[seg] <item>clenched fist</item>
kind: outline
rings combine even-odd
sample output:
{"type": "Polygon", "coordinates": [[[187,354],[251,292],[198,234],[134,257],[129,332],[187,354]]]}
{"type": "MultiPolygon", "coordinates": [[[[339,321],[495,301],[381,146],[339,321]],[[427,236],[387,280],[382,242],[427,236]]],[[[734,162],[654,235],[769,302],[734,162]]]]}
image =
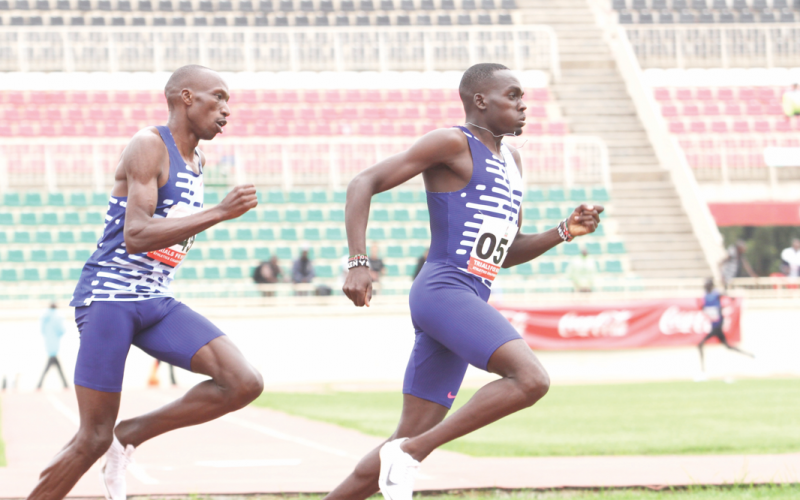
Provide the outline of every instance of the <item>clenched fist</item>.
{"type": "Polygon", "coordinates": [[[369,307],[372,294],[372,280],[369,272],[369,268],[364,266],[359,266],[349,270],[343,287],[343,291],[348,298],[358,307],[366,306],[369,307]]]}
{"type": "Polygon", "coordinates": [[[582,204],[574,210],[568,219],[568,229],[572,236],[575,237],[593,233],[596,229],[600,222],[599,214],[604,211],[604,207],[599,205],[594,205],[582,204]]]}
{"type": "Polygon", "coordinates": [[[215,209],[221,211],[223,220],[229,220],[239,217],[248,211],[256,207],[258,203],[255,186],[251,184],[235,186],[215,209]]]}

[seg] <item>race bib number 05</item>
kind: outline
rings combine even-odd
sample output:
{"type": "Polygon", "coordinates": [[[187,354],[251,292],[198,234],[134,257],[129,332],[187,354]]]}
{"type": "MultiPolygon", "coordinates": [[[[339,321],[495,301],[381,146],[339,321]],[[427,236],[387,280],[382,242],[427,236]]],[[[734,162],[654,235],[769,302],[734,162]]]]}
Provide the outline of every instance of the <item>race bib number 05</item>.
{"type": "MultiPolygon", "coordinates": [[[[186,240],[167,248],[155,251],[148,252],[147,256],[172,267],[177,267],[183,261],[194,242],[196,236],[192,236],[186,240]]],[[[197,211],[190,206],[183,204],[171,206],[166,218],[179,218],[191,215],[197,211]]]]}
{"type": "Polygon", "coordinates": [[[507,255],[507,251],[514,239],[518,229],[516,225],[505,220],[491,217],[485,217],[477,235],[476,241],[471,251],[468,266],[468,271],[477,276],[493,281],[496,277],[507,255]]]}

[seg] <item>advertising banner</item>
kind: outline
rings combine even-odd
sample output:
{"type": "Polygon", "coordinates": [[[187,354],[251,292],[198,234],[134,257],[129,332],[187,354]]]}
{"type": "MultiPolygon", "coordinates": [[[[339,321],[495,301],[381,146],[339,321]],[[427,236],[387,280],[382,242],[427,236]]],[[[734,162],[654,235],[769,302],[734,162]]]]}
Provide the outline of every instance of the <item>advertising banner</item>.
{"type": "MultiPolygon", "coordinates": [[[[703,299],[665,299],[649,301],[634,301],[599,305],[595,304],[546,307],[508,307],[501,305],[494,305],[514,326],[532,348],[542,350],[584,350],[621,349],[697,345],[711,329],[711,320],[702,311],[703,299]]],[[[739,343],[741,336],[740,329],[741,299],[722,297],[723,330],[730,343],[739,343]]]]}

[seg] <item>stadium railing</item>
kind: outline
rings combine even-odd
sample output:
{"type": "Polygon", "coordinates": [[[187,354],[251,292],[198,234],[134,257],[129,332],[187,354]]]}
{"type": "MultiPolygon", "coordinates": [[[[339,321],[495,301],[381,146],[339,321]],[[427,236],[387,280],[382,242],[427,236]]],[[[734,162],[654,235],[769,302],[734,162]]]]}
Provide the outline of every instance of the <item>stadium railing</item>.
{"type": "MultiPolygon", "coordinates": [[[[258,186],[289,190],[295,187],[343,188],[355,174],[377,162],[411,145],[414,139],[393,137],[350,137],[267,137],[225,138],[200,145],[209,160],[205,181],[207,185],[224,187],[251,181],[258,186]]],[[[0,139],[0,190],[41,189],[45,187],[48,191],[91,188],[96,191],[107,191],[110,187],[114,172],[127,139],[60,138],[0,139]]],[[[531,137],[518,143],[523,161],[523,181],[530,185],[561,185],[567,188],[577,185],[600,185],[611,188],[607,145],[597,137],[569,135],[531,137]]],[[[412,184],[421,185],[417,178],[412,184]]]]}
{"type": "Polygon", "coordinates": [[[549,70],[556,81],[560,75],[557,37],[552,27],[536,25],[512,25],[508,26],[423,26],[341,27],[199,28],[141,27],[35,27],[13,26],[0,28],[0,71],[169,71],[188,63],[199,63],[220,71],[428,71],[462,70],[472,64],[487,60],[505,64],[516,70],[538,69],[549,70]]]}

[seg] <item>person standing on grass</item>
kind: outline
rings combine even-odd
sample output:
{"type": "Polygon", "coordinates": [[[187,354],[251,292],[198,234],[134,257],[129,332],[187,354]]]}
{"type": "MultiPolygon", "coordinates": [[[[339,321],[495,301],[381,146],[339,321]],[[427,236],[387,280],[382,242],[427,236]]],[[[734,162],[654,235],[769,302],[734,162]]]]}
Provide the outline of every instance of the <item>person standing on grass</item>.
{"type": "Polygon", "coordinates": [[[28,500],[59,500],[65,497],[84,474],[104,454],[106,459],[100,474],[104,493],[109,500],[126,500],[126,470],[135,449],[148,440],[175,429],[204,423],[246,406],[263,391],[263,379],[226,335],[208,320],[173,297],[170,287],[174,275],[194,242],[195,235],[223,221],[237,218],[257,205],[256,189],[251,185],[236,186],[217,206],[203,211],[203,170],[207,160],[197,148],[200,140],[211,140],[224,129],[230,112],[228,87],[217,72],[192,64],[178,69],[170,76],[164,92],[170,109],[167,125],[144,128],[133,137],[119,158],[102,236],[95,251],[84,266],[70,304],[74,306],[80,341],[74,380],[80,418],[79,431],[44,469],[28,500]],[[117,422],[125,364],[132,344],[157,359],[209,377],[173,402],[144,415],[117,422]]]}
{"type": "Polygon", "coordinates": [[[48,356],[48,360],[37,387],[37,391],[42,388],[45,376],[51,367],[55,367],[63,384],[65,390],[69,387],[63,372],[59,361],[57,357],[60,346],[61,339],[64,334],[64,329],[63,320],[57,310],[57,306],[54,301],[48,310],[41,318],[41,332],[44,338],[45,346],[48,356]]]}
{"type": "Polygon", "coordinates": [[[362,500],[380,490],[387,500],[411,500],[415,472],[420,462],[439,446],[534,404],[547,393],[550,381],[545,369],[509,321],[487,303],[498,270],[530,261],[562,242],[595,231],[603,206],[581,205],[553,229],[540,234],[516,234],[522,222],[521,207],[523,188],[520,153],[502,143],[503,136],[519,136],[526,122],[522,86],[512,72],[500,64],[478,64],[465,71],[459,89],[466,114],[466,125],[432,131],[415,142],[409,149],[384,160],[357,175],[348,185],[345,220],[350,253],[349,270],[343,290],[356,307],[370,306],[372,287],[365,237],[372,195],[394,188],[418,175],[423,175],[430,217],[431,243],[427,261],[411,287],[409,303],[417,338],[405,373],[403,407],[398,427],[389,440],[365,456],[352,473],[326,497],[330,500],[362,500]],[[445,420],[469,364],[503,377],[481,388],[463,407],[445,420]]]}
{"type": "Polygon", "coordinates": [[[723,319],[721,300],[722,295],[714,287],[713,279],[709,278],[704,284],[705,294],[703,301],[703,312],[709,319],[711,323],[711,330],[701,341],[698,346],[701,364],[701,370],[705,373],[704,354],[703,348],[707,341],[713,338],[717,338],[726,348],[754,358],[754,355],[739,348],[729,344],[723,330],[723,319]]]}

